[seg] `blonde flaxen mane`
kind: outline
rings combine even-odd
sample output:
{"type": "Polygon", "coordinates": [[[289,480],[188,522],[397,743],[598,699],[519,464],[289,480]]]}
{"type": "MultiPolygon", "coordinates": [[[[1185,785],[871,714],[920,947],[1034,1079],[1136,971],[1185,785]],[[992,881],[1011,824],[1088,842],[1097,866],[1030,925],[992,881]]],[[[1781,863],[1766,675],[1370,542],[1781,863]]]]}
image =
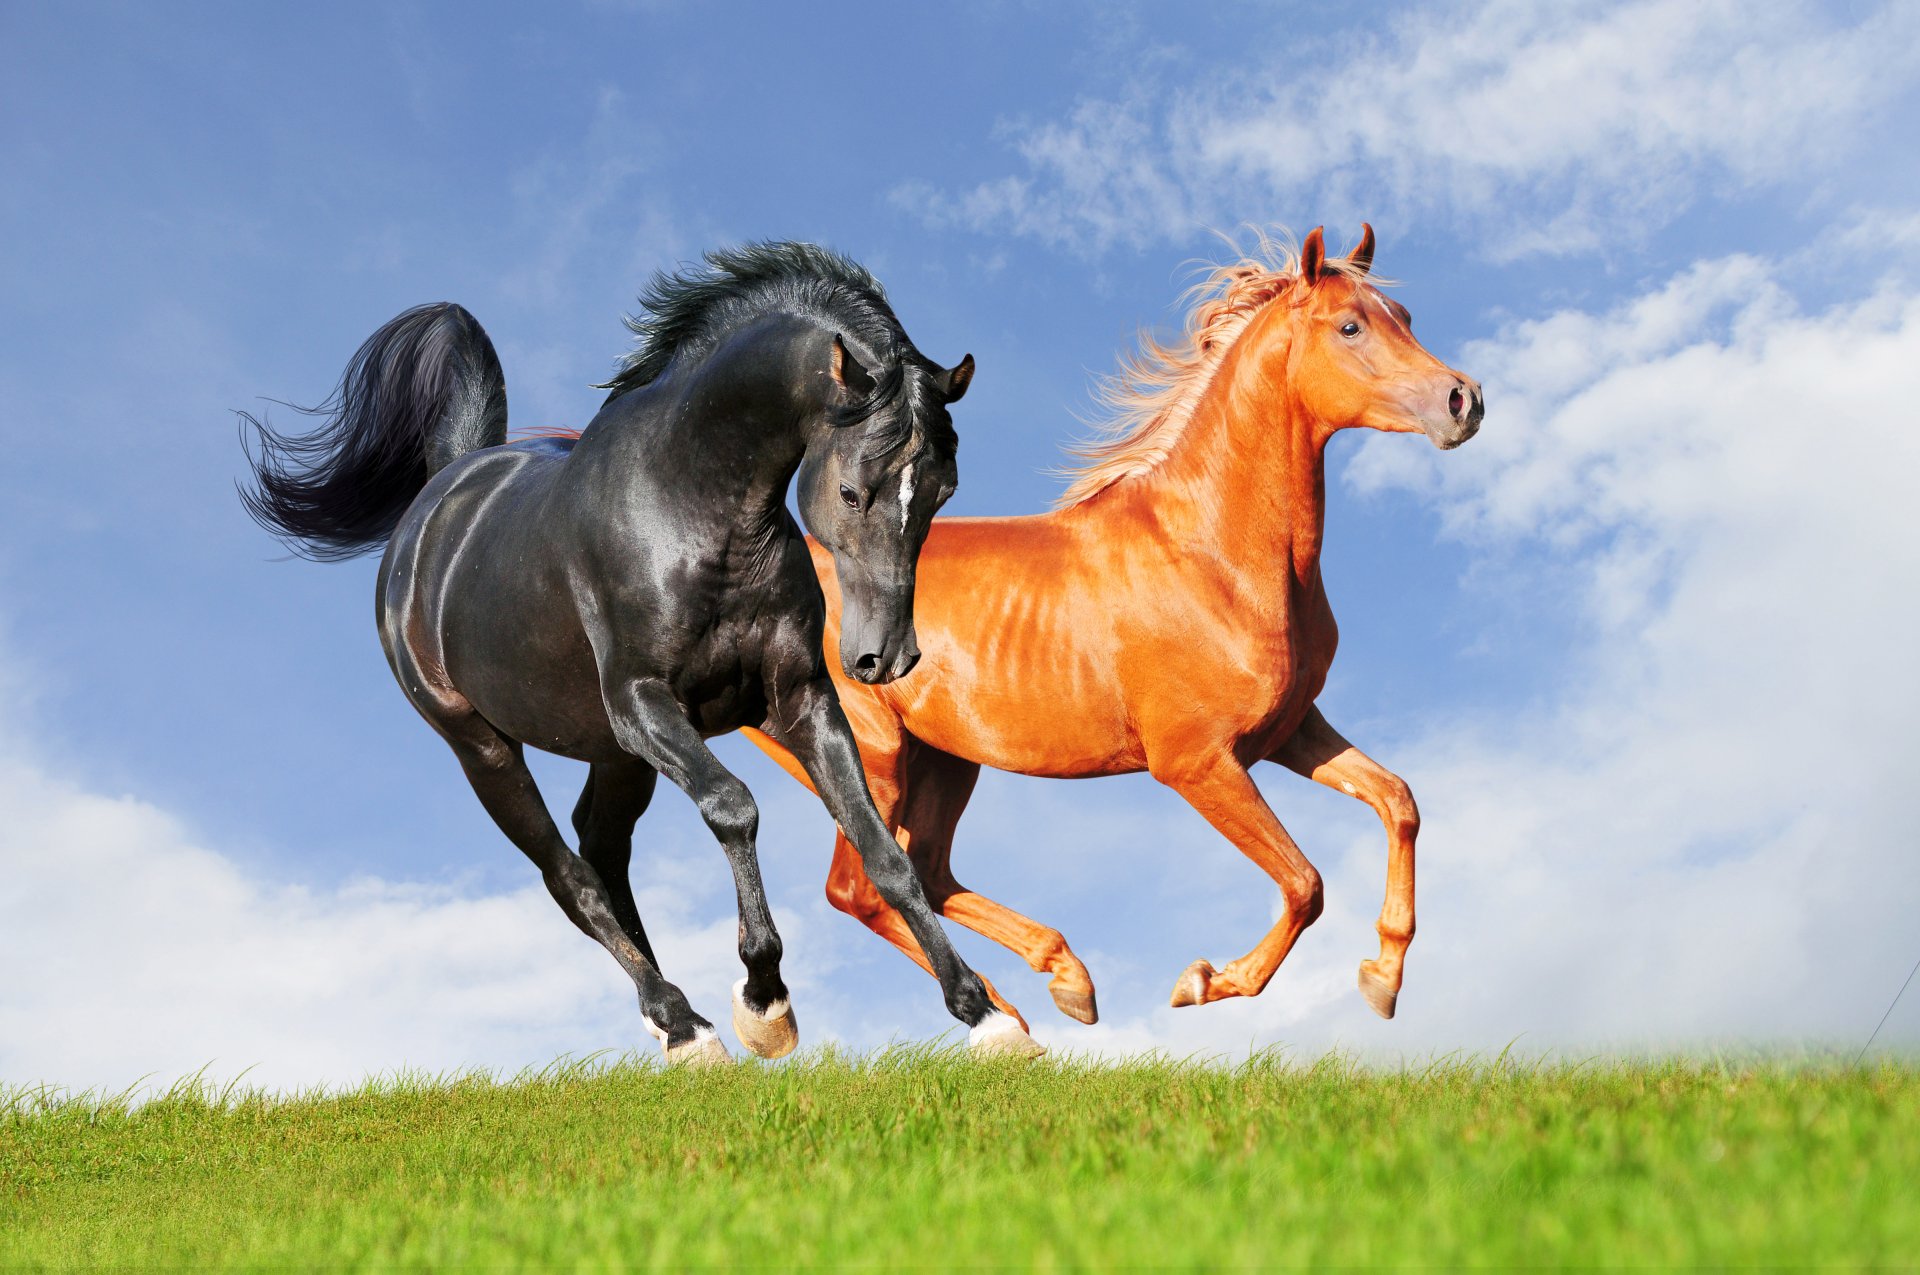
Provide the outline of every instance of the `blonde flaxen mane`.
{"type": "MultiPolygon", "coordinates": [[[[1118,481],[1149,471],[1166,459],[1181,437],[1198,402],[1229,351],[1260,310],[1286,292],[1298,278],[1299,254],[1288,242],[1258,230],[1254,246],[1234,263],[1211,267],[1186,295],[1193,300],[1179,340],[1169,345],[1143,332],[1138,353],[1122,356],[1120,371],[1102,382],[1095,394],[1109,414],[1094,438],[1068,449],[1083,462],[1058,471],[1073,480],[1054,505],[1060,509],[1085,501],[1118,481]]],[[[1358,279],[1368,272],[1344,258],[1326,258],[1325,270],[1358,279]]]]}

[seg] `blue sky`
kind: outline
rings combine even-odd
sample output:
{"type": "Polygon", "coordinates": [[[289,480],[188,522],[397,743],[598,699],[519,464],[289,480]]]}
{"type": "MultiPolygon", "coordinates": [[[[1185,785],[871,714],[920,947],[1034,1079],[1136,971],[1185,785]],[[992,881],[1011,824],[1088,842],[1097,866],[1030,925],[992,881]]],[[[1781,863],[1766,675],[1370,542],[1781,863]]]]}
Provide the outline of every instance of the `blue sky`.
{"type": "MultiPolygon", "coordinates": [[[[1214,230],[1274,223],[1351,243],[1364,217],[1428,347],[1486,382],[1490,411],[1480,439],[1447,456],[1402,437],[1336,442],[1326,572],[1344,642],[1322,705],[1336,725],[1410,780],[1423,805],[1422,921],[1397,1022],[1373,1022],[1350,985],[1377,911],[1385,844],[1366,809],[1272,769],[1261,785],[1329,882],[1329,912],[1258,1002],[1172,1012],[1164,996],[1188,960],[1243,952],[1271,921],[1277,893],[1172,795],[1142,778],[1067,784],[988,776],[960,833],[961,879],[1061,928],[1093,968],[1106,1021],[1091,1032],[1059,1019],[1024,966],[966,935],[962,948],[1064,1048],[1425,1050],[1859,1039],[1911,964],[1920,871],[1899,794],[1915,766],[1913,407],[1920,390],[1920,170],[1909,124],[1920,101],[1920,23],[1897,4],[1529,6],[1490,0],[1331,17],[1286,6],[987,5],[966,12],[744,6],[725,19],[674,3],[563,8],[8,6],[0,31],[0,635],[0,962],[40,973],[0,992],[0,1079],[102,1085],[214,1063],[289,1084],[411,1064],[504,1066],[645,1041],[619,970],[569,928],[391,684],[370,625],[372,566],[284,562],[232,496],[241,461],[231,409],[322,398],[359,341],[402,307],[447,297],[473,309],[501,350],[515,426],[583,423],[625,338],[619,319],[648,273],[741,238],[815,238],[869,264],[923,350],[981,368],[963,408],[959,514],[1035,511],[1060,489],[1048,470],[1093,411],[1088,389],[1144,327],[1171,327],[1193,263],[1222,255],[1214,230]]],[[[868,1045],[947,1029],[934,985],[820,899],[831,830],[813,800],[735,741],[721,746],[762,800],[762,850],[807,1036],[868,1045]]],[[[664,793],[641,826],[638,876],[671,974],[717,1019],[734,970],[725,864],[683,797],[664,793]]],[[[539,768],[555,807],[571,807],[578,768],[539,768]]],[[[1895,1041],[1920,1037],[1911,1003],[1888,1026],[1895,1041]]]]}

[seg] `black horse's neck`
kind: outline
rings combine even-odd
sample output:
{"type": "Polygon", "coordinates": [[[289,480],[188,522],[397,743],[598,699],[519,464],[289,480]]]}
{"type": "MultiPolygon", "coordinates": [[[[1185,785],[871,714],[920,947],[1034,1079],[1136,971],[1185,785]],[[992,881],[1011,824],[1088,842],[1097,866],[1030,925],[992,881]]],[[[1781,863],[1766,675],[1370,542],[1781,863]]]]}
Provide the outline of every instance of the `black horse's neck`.
{"type": "Polygon", "coordinates": [[[832,334],[802,315],[779,313],[760,316],[728,334],[687,368],[672,367],[657,381],[610,403],[583,438],[606,448],[613,460],[606,477],[616,485],[657,481],[657,474],[670,471],[694,525],[734,540],[742,533],[773,538],[788,527],[786,494],[812,437],[828,428],[825,417],[834,388],[826,370],[832,334]]]}

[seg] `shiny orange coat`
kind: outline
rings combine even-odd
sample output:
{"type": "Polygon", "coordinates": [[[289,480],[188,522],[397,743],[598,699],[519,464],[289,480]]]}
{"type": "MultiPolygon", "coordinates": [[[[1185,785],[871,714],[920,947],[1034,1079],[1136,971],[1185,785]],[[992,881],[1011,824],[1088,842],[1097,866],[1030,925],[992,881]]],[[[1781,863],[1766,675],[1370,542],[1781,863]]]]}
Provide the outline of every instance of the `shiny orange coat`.
{"type": "MultiPolygon", "coordinates": [[[[1093,452],[1061,509],[1033,517],[936,519],[920,558],[915,618],[923,659],[909,677],[877,687],[835,677],[862,751],[874,797],[942,914],[1005,945],[1045,973],[1058,1008],[1086,1023],[1097,1018],[1092,979],[1058,932],[959,885],[949,869],[952,837],[981,765],[1037,776],[1080,777],[1147,771],[1176,791],[1275,880],[1284,898],[1283,916],[1249,953],[1218,968],[1196,960],[1176,980],[1175,1006],[1259,993],[1322,905],[1321,879],[1269,808],[1247,770],[1267,758],[1370,803],[1385,822],[1391,848],[1379,956],[1360,965],[1360,988],[1378,1013],[1392,1016],[1414,927],[1414,846],[1420,816],[1405,784],[1344,740],[1314,707],[1336,649],[1337,629],[1320,577],[1327,439],[1344,427],[1425,433],[1444,448],[1471,438],[1483,414],[1479,384],[1434,359],[1411,335],[1408,313],[1369,283],[1372,230],[1348,259],[1328,260],[1316,229],[1294,261],[1241,263],[1216,272],[1177,349],[1150,348],[1113,395],[1128,427],[1093,452]]],[[[828,897],[924,965],[907,927],[866,882],[851,844],[837,840],[828,897]]],[[[836,641],[835,585],[829,555],[815,551],[829,610],[827,648],[836,641]]],[[[773,739],[748,732],[796,777],[805,776],[773,739]]]]}

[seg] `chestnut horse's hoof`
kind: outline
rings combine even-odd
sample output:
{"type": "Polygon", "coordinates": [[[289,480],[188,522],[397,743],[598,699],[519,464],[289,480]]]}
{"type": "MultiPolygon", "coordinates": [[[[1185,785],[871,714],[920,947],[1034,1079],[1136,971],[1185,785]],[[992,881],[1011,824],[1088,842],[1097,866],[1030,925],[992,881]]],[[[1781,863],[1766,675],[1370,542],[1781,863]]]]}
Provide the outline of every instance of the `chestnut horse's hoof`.
{"type": "Polygon", "coordinates": [[[742,978],[733,987],[733,1026],[739,1040],[752,1053],[764,1059],[776,1059],[791,1053],[797,1046],[799,1039],[796,1019],[787,1000],[778,1000],[769,1005],[763,1015],[753,1011],[743,998],[746,979],[742,978]]]}
{"type": "Polygon", "coordinates": [[[1395,1015],[1398,993],[1384,980],[1366,968],[1372,962],[1365,962],[1359,967],[1358,986],[1369,1005],[1381,1018],[1391,1020],[1395,1015]]]}
{"type": "Polygon", "coordinates": [[[1099,1021],[1093,988],[1089,986],[1084,991],[1066,987],[1050,986],[1049,990],[1056,1007],[1064,1014],[1084,1024],[1091,1025],[1099,1021]]]}
{"type": "Polygon", "coordinates": [[[1205,1004],[1210,981],[1216,972],[1210,961],[1199,959],[1190,964],[1182,973],[1177,980],[1170,999],[1171,1007],[1177,1007],[1205,1004]]]}
{"type": "Polygon", "coordinates": [[[709,1028],[700,1028],[691,1040],[678,1045],[665,1046],[665,1060],[670,1065],[682,1065],[695,1068],[726,1065],[732,1061],[730,1055],[716,1034],[709,1028]]]}
{"type": "Polygon", "coordinates": [[[1025,1031],[1013,1017],[996,1010],[989,1012],[970,1032],[970,1048],[975,1057],[1006,1056],[1031,1059],[1042,1055],[1047,1051],[1025,1031]]]}

